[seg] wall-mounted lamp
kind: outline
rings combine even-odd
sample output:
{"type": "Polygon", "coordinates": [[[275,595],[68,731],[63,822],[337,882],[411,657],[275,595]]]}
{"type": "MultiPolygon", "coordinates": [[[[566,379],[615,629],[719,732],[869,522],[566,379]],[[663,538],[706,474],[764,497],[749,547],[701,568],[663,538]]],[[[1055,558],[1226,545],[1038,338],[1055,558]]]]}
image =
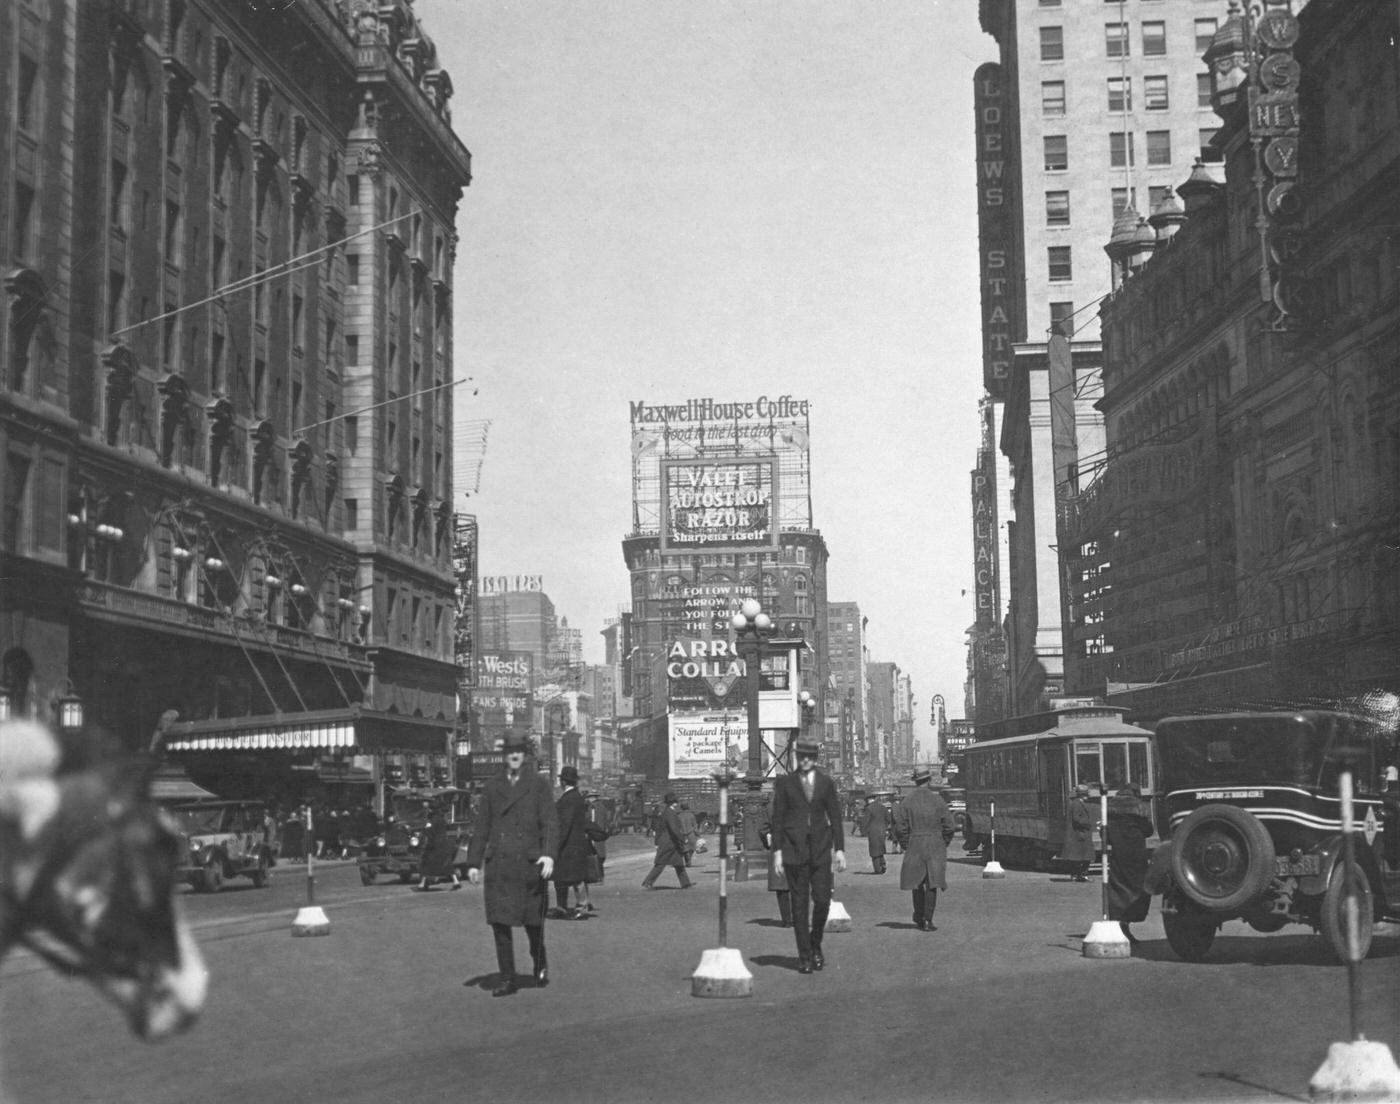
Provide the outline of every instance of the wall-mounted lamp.
{"type": "Polygon", "coordinates": [[[358,607],[358,612],[361,618],[367,619],[371,614],[371,609],[367,606],[362,605],[358,607]]]}
{"type": "Polygon", "coordinates": [[[226,566],[225,562],[218,557],[210,556],[204,561],[206,569],[212,572],[219,572],[225,570],[226,566]]]}
{"type": "Polygon", "coordinates": [[[297,597],[305,597],[309,592],[308,588],[304,585],[300,583],[293,583],[290,588],[291,593],[297,597]]]}
{"type": "Polygon", "coordinates": [[[276,589],[282,587],[282,581],[280,577],[272,574],[265,575],[265,583],[270,588],[276,589]]]}
{"type": "Polygon", "coordinates": [[[0,685],[0,722],[8,721],[11,717],[12,707],[12,701],[11,692],[8,686],[0,685]]]}
{"type": "Polygon", "coordinates": [[[354,609],[355,605],[352,599],[344,598],[339,598],[336,603],[342,610],[347,611],[354,609]]]}
{"type": "Polygon", "coordinates": [[[124,536],[124,530],[117,526],[105,523],[101,523],[96,526],[94,531],[97,536],[103,539],[114,542],[118,542],[122,540],[124,536]]]}
{"type": "Polygon", "coordinates": [[[69,512],[66,518],[68,524],[72,527],[80,527],[85,521],[80,513],[69,512]]]}
{"type": "Polygon", "coordinates": [[[183,563],[187,563],[192,560],[194,554],[192,550],[186,546],[182,545],[174,545],[171,550],[171,557],[176,560],[183,563]]]}
{"type": "Polygon", "coordinates": [[[82,729],[84,721],[84,709],[82,700],[75,692],[70,680],[65,680],[66,691],[57,698],[54,704],[56,723],[62,731],[76,731],[82,729]]]}

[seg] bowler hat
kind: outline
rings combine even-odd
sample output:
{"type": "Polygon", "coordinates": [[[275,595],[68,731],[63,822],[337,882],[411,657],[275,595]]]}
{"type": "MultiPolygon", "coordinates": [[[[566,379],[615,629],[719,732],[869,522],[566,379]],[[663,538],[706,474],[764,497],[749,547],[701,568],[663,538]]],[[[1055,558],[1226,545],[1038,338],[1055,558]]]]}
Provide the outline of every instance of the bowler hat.
{"type": "Polygon", "coordinates": [[[528,750],[529,745],[528,739],[525,734],[515,731],[509,731],[503,739],[503,750],[507,752],[528,750]]]}
{"type": "Polygon", "coordinates": [[[912,775],[912,780],[916,785],[925,783],[931,780],[932,774],[931,770],[927,768],[917,768],[912,775]]]}
{"type": "Polygon", "coordinates": [[[668,792],[664,794],[663,803],[668,805],[676,803],[678,799],[676,794],[672,792],[668,792]]]}
{"type": "Polygon", "coordinates": [[[577,785],[579,778],[579,774],[577,768],[572,765],[566,765],[559,771],[559,778],[567,784],[573,785],[577,785]]]}
{"type": "Polygon", "coordinates": [[[794,745],[794,751],[797,756],[808,756],[816,758],[820,756],[820,745],[812,740],[803,738],[796,741],[794,745]]]}

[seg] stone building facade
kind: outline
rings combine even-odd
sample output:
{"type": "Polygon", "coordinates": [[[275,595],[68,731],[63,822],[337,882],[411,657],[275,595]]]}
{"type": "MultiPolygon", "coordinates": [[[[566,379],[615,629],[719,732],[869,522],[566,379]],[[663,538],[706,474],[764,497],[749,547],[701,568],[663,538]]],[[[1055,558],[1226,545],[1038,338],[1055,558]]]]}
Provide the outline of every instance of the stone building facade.
{"type": "Polygon", "coordinates": [[[270,787],[291,765],[340,767],[360,755],[372,775],[392,756],[444,766],[455,707],[452,475],[452,281],[457,203],[470,178],[470,155],[450,126],[451,83],[407,1],[310,0],[288,5],[225,4],[202,0],[25,0],[0,7],[0,84],[13,98],[0,119],[0,250],[6,293],[0,305],[0,448],[4,493],[0,679],[10,711],[47,718],[55,697],[77,695],[91,721],[128,748],[145,747],[159,728],[173,754],[233,788],[270,787]]]}

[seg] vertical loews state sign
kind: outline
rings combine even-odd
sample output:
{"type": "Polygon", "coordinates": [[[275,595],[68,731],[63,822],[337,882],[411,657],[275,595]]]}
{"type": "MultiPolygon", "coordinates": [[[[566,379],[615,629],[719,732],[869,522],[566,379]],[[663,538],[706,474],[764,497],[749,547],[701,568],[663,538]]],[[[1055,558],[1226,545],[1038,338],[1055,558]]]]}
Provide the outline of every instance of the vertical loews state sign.
{"type": "Polygon", "coordinates": [[[987,62],[974,73],[974,103],[976,118],[979,272],[981,289],[984,387],[996,401],[1005,401],[1014,341],[1018,340],[1022,314],[1022,281],[1017,260],[1015,186],[1019,175],[1002,66],[987,62]]]}

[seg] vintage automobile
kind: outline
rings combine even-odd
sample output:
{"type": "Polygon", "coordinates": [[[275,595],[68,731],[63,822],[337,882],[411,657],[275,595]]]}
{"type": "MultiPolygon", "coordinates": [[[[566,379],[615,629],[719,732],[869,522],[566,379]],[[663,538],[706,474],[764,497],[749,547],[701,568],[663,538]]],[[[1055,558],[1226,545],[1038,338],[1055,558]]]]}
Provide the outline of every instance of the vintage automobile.
{"type": "Polygon", "coordinates": [[[1339,779],[1342,761],[1350,764],[1353,786],[1354,891],[1358,901],[1357,954],[1365,957],[1376,921],[1400,919],[1400,795],[1395,784],[1396,736],[1363,717],[1325,710],[1259,712],[1164,718],[1155,734],[1160,770],[1162,820],[1171,834],[1153,853],[1145,887],[1160,896],[1167,943],[1183,960],[1202,961],[1224,921],[1240,919],[1259,932],[1275,932],[1290,923],[1305,923],[1320,933],[1335,957],[1347,961],[1346,874],[1339,779]]]}
{"type": "Polygon", "coordinates": [[[201,800],[169,804],[165,807],[174,820],[181,838],[181,848],[177,876],[203,892],[218,892],[228,878],[246,876],[259,888],[267,885],[273,856],[265,835],[265,804],[257,801],[227,800],[201,800]]]}
{"type": "Polygon", "coordinates": [[[965,841],[968,840],[970,831],[967,810],[966,789],[945,786],[940,791],[945,799],[950,813],[954,820],[956,830],[962,834],[965,841]]]}
{"type": "Polygon", "coordinates": [[[357,860],[361,883],[372,885],[379,875],[396,875],[401,883],[408,883],[419,876],[424,845],[424,831],[429,819],[428,813],[434,802],[444,802],[448,807],[450,822],[449,832],[456,837],[458,848],[454,867],[459,875],[465,874],[467,849],[471,832],[470,791],[451,787],[424,789],[404,789],[390,794],[383,832],[366,842],[357,860]]]}

